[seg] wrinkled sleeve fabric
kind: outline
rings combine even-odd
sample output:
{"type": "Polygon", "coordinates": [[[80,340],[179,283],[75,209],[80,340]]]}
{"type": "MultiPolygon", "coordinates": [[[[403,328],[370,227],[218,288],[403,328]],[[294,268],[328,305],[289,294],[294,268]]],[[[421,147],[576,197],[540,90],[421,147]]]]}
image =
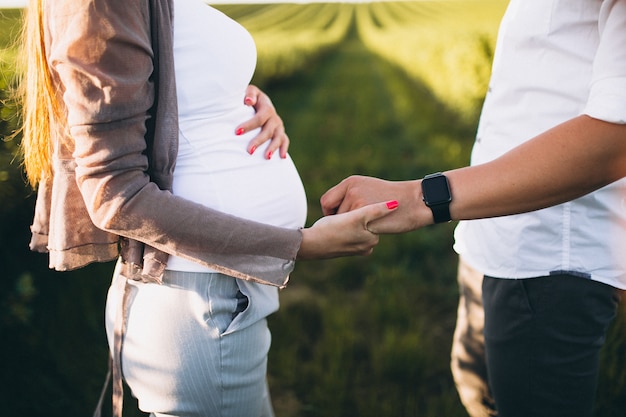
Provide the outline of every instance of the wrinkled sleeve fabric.
{"type": "Polygon", "coordinates": [[[74,144],[73,157],[76,163],[76,180],[92,221],[99,229],[139,241],[164,252],[186,258],[236,277],[281,286],[285,284],[292,269],[302,236],[300,231],[280,228],[240,219],[174,196],[170,191],[161,189],[150,179],[146,154],[146,126],[155,97],[149,9],[145,0],[55,0],[47,9],[50,40],[47,54],[53,78],[57,82],[67,113],[69,132],[74,144]]]}
{"type": "Polygon", "coordinates": [[[600,38],[598,49],[594,61],[592,78],[589,97],[585,108],[584,113],[592,117],[609,122],[621,124],[626,124],[626,0],[603,0],[599,17],[598,27],[600,38]]]}

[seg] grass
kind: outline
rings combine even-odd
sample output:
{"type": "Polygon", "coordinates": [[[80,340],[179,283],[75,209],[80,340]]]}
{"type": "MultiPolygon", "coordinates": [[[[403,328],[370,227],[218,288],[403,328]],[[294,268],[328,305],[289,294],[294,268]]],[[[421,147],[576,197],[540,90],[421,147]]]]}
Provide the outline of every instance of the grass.
{"type": "MultiPolygon", "coordinates": [[[[457,296],[455,282],[456,257],[451,250],[451,229],[451,225],[402,236],[385,237],[371,258],[300,263],[293,274],[290,287],[281,294],[282,309],[269,320],[275,337],[270,358],[271,385],[277,404],[289,403],[295,410],[277,410],[278,415],[327,416],[369,416],[392,415],[448,416],[463,415],[448,370],[448,348],[451,340],[457,296]]],[[[394,178],[414,178],[436,169],[445,169],[461,163],[468,155],[474,128],[459,121],[457,115],[435,100],[421,83],[408,77],[401,69],[371,54],[353,33],[337,48],[311,67],[286,80],[269,84],[267,88],[284,119],[292,141],[291,154],[298,166],[309,196],[311,222],[320,215],[317,199],[325,190],[346,176],[355,173],[394,178]],[[439,155],[446,142],[456,149],[457,161],[439,155]]]]}

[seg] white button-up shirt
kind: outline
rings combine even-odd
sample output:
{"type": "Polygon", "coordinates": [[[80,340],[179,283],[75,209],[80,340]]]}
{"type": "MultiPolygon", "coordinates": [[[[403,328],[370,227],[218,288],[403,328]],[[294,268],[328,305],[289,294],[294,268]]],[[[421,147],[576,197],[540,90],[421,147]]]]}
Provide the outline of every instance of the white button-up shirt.
{"type": "MultiPolygon", "coordinates": [[[[472,165],[487,162],[556,125],[582,114],[609,122],[626,123],[626,0],[511,0],[500,27],[489,90],[485,102],[472,155],[472,165]]],[[[572,273],[626,289],[626,180],[620,180],[593,193],[568,203],[530,213],[491,219],[461,222],[457,228],[455,248],[465,261],[487,275],[504,278],[528,278],[563,272],[572,273]]]]}

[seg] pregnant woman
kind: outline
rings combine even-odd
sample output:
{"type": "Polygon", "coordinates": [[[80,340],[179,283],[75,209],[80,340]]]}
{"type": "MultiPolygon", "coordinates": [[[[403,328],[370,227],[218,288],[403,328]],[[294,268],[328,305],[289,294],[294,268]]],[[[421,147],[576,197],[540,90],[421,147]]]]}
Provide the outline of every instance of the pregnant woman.
{"type": "MultiPolygon", "coordinates": [[[[180,256],[172,256],[168,259],[163,285],[133,281],[127,326],[122,353],[123,374],[143,410],[160,415],[245,416],[272,416],[272,410],[265,381],[267,356],[271,339],[265,317],[278,309],[278,288],[272,286],[236,279],[180,256]]],[[[173,179],[173,194],[208,207],[240,217],[294,230],[303,227],[306,219],[306,198],[300,178],[290,157],[248,144],[259,133],[255,130],[236,136],[236,127],[254,116],[254,108],[244,104],[244,97],[256,65],[256,49],[250,34],[237,23],[199,0],[175,0],[174,5],[174,55],[179,121],[179,149],[173,179]]],[[[120,298],[113,283],[107,305],[107,329],[112,346],[114,322],[120,298]]]]}
{"type": "Polygon", "coordinates": [[[287,151],[289,141],[268,97],[248,85],[254,72],[256,53],[252,38],[241,26],[199,0],[32,0],[28,8],[24,49],[28,64],[22,85],[24,101],[24,155],[28,178],[39,189],[31,245],[33,250],[49,252],[51,268],[62,270],[78,268],[90,263],[119,259],[107,299],[106,324],[112,355],[114,383],[114,414],[121,415],[121,374],[145,411],[155,416],[273,416],[265,375],[270,336],[265,317],[278,308],[277,287],[285,287],[296,258],[309,259],[370,253],[379,238],[367,230],[367,223],[394,210],[394,202],[373,205],[353,213],[323,219],[303,230],[307,206],[302,183],[287,151]]]}

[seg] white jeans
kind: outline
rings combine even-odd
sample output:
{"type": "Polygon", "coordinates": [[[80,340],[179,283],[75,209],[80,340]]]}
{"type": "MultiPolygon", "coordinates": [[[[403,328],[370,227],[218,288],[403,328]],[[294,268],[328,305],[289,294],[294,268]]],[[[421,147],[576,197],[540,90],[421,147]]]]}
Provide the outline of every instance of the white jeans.
{"type": "MultiPolygon", "coordinates": [[[[242,309],[246,307],[247,299],[240,291],[236,279],[215,273],[198,273],[167,271],[162,285],[129,281],[130,295],[127,325],[122,347],[122,367],[124,378],[138,402],[141,410],[156,416],[243,417],[272,417],[273,413],[266,381],[267,354],[270,346],[271,336],[264,317],[244,327],[231,325],[242,309]]],[[[114,318],[122,298],[112,285],[108,293],[106,319],[107,335],[111,347],[114,318]]],[[[112,280],[125,279],[116,275],[112,280]]]]}

